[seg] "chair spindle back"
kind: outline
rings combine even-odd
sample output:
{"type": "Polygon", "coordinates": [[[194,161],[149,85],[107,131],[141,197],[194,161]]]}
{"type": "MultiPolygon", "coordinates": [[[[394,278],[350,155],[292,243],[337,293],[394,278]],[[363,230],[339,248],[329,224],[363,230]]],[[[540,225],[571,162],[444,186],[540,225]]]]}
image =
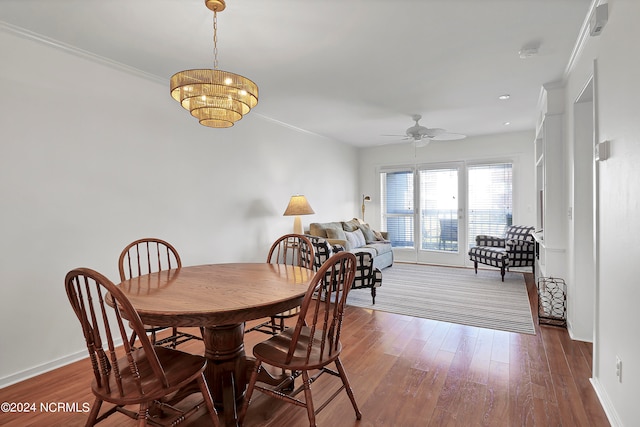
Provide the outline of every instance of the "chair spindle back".
{"type": "Polygon", "coordinates": [[[297,234],[286,234],[277,239],[272,245],[267,256],[267,263],[292,265],[310,269],[313,268],[314,256],[314,249],[310,240],[305,236],[297,234]]]}
{"type": "MultiPolygon", "coordinates": [[[[111,394],[114,384],[121,398],[126,395],[127,389],[133,382],[140,395],[144,392],[140,376],[140,367],[134,354],[135,349],[129,344],[129,337],[122,318],[127,319],[138,336],[147,360],[156,380],[164,387],[168,386],[168,381],[148,338],[138,314],[124,295],[111,281],[101,274],[93,270],[85,268],[79,268],[71,271],[66,275],[65,284],[67,295],[75,313],[81,324],[94,374],[98,387],[103,387],[111,394]],[[128,366],[120,366],[117,358],[123,356],[122,351],[127,354],[128,366]],[[122,344],[123,350],[115,349],[122,344]]],[[[153,383],[144,386],[153,387],[153,383]]]]}
{"type": "Polygon", "coordinates": [[[316,273],[312,280],[302,303],[298,319],[287,356],[286,363],[290,363],[298,346],[298,341],[302,327],[309,327],[311,331],[310,336],[316,337],[307,343],[306,356],[306,361],[309,362],[309,357],[316,346],[320,346],[320,354],[324,357],[328,357],[338,350],[344,307],[350,289],[354,281],[357,261],[355,255],[349,252],[339,252],[329,258],[316,273]]]}
{"type": "Polygon", "coordinates": [[[169,243],[160,239],[152,238],[144,238],[135,241],[126,246],[121,253],[118,264],[121,282],[122,281],[135,277],[155,272],[178,268],[182,266],[180,257],[176,249],[169,243]]]}

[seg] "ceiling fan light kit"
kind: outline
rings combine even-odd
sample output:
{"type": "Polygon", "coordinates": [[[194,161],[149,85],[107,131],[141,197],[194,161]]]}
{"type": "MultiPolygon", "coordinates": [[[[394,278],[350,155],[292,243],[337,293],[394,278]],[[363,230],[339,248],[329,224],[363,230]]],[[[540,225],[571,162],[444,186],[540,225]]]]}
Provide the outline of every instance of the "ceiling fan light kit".
{"type": "Polygon", "coordinates": [[[214,34],[214,69],[194,69],[181,71],[173,75],[170,80],[170,88],[171,96],[177,101],[197,119],[201,125],[216,128],[227,128],[232,126],[258,104],[258,86],[248,78],[231,72],[219,70],[217,62],[217,13],[225,9],[226,5],[224,0],[205,0],[206,7],[214,12],[213,22],[214,34]]]}

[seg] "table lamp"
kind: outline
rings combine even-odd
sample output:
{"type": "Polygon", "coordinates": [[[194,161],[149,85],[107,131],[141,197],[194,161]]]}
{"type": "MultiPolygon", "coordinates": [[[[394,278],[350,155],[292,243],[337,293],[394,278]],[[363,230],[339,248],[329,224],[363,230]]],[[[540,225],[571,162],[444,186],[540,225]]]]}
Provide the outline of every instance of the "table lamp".
{"type": "Polygon", "coordinates": [[[286,216],[295,216],[294,221],[294,234],[303,234],[303,230],[300,215],[306,215],[315,213],[309,204],[305,196],[303,195],[296,195],[292,196],[286,209],[283,215],[286,216]]]}

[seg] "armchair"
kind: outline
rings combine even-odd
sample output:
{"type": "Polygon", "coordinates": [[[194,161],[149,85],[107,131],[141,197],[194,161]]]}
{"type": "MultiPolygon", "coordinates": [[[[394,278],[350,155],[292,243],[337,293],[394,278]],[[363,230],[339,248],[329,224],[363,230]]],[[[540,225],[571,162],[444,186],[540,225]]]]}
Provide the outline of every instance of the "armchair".
{"type": "Polygon", "coordinates": [[[532,233],[535,227],[511,225],[507,227],[504,237],[481,235],[476,236],[476,246],[471,248],[468,253],[470,260],[474,262],[474,267],[477,275],[478,263],[480,263],[500,268],[502,281],[504,281],[505,271],[511,267],[522,267],[531,266],[535,275],[535,244],[532,233]]]}
{"type": "MultiPolygon", "coordinates": [[[[362,289],[366,288],[370,289],[372,300],[372,304],[375,304],[376,288],[382,286],[382,274],[380,270],[374,266],[374,260],[371,253],[362,251],[354,251],[357,260],[355,277],[351,289],[362,289]]],[[[343,246],[337,244],[333,245],[326,239],[319,237],[310,235],[306,235],[313,245],[314,251],[314,270],[318,271],[327,260],[334,254],[345,250],[343,246]]]]}

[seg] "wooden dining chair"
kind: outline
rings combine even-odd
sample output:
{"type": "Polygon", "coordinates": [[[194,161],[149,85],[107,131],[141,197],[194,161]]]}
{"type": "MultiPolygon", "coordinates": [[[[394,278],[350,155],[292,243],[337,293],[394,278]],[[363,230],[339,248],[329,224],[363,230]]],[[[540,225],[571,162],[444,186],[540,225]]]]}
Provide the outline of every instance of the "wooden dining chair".
{"type": "MultiPolygon", "coordinates": [[[[121,252],[118,263],[120,278],[121,281],[147,274],[182,267],[181,259],[176,249],[170,244],[163,240],[155,238],[144,238],[135,241],[127,245],[121,252]]],[[[171,328],[172,330],[171,335],[160,340],[156,340],[156,336],[157,332],[169,328],[150,325],[145,325],[145,333],[151,335],[151,342],[155,345],[167,345],[175,349],[178,345],[190,340],[195,339],[202,340],[202,336],[198,336],[179,330],[175,327],[171,328]]],[[[134,330],[130,338],[130,342],[133,347],[137,335],[134,330]]]]}
{"type": "Polygon", "coordinates": [[[343,390],[345,390],[355,411],[358,421],[362,416],[357,405],[343,365],[339,357],[342,349],[340,339],[344,306],[355,276],[356,258],[351,252],[339,252],[328,259],[313,277],[304,298],[295,328],[288,328],[265,341],[254,346],[253,351],[256,362],[248,386],[239,418],[240,426],[244,421],[254,390],[258,390],[270,396],[301,407],[306,407],[310,426],[316,426],[315,416],[320,411],[343,390]],[[265,365],[269,365],[293,372],[301,372],[304,383],[288,394],[279,389],[260,385],[257,382],[259,374],[265,369],[265,365]],[[339,377],[342,383],[341,387],[335,392],[315,410],[310,386],[324,373],[339,377]],[[304,390],[304,401],[295,397],[304,390]],[[336,365],[337,371],[327,367],[332,363],[336,365]],[[313,371],[313,376],[309,376],[309,371],[313,371]]]}
{"type": "Polygon", "coordinates": [[[65,284],[67,295],[75,313],[81,324],[90,359],[94,377],[91,387],[95,398],[86,425],[91,427],[117,411],[138,420],[138,426],[146,426],[149,421],[155,425],[175,425],[195,413],[204,405],[208,411],[211,424],[218,427],[219,421],[204,375],[208,360],[203,357],[152,344],[147,336],[141,319],[122,291],[103,275],[91,269],[79,268],[71,271],[66,275],[65,284]],[[204,399],[187,410],[178,410],[176,404],[191,394],[201,392],[204,399]],[[129,324],[138,335],[140,349],[130,345],[124,319],[128,320],[129,324]],[[99,416],[103,402],[107,402],[114,405],[99,416]],[[127,405],[140,405],[137,412],[127,409],[127,405]]]}
{"type": "MultiPolygon", "coordinates": [[[[295,234],[287,234],[278,238],[271,246],[267,258],[267,263],[276,264],[283,264],[304,267],[304,268],[313,269],[314,257],[314,249],[313,245],[309,239],[303,235],[295,234]]],[[[273,315],[270,319],[244,331],[247,332],[257,331],[273,335],[285,329],[285,320],[297,316],[299,311],[299,306],[284,312],[273,315]]]]}

